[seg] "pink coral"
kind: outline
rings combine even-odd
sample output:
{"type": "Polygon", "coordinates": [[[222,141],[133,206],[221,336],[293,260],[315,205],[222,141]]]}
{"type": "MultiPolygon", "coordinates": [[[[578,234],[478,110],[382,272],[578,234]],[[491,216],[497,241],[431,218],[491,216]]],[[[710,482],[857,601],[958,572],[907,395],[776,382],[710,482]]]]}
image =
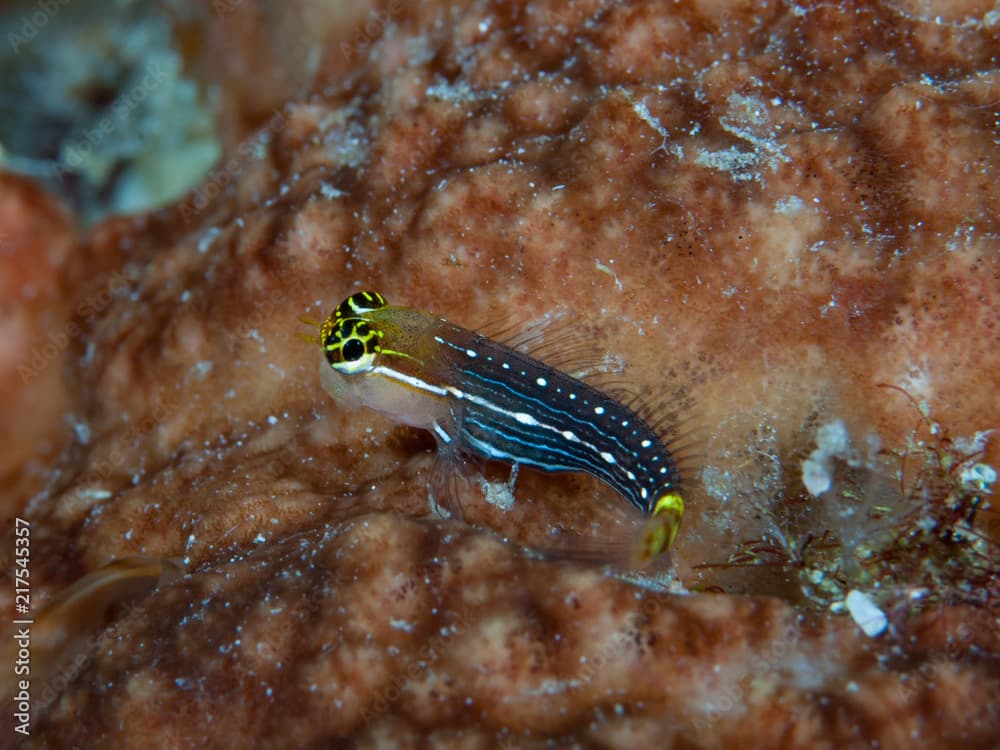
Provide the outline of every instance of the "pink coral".
{"type": "MultiPolygon", "coordinates": [[[[107,275],[81,287],[69,259],[60,267],[80,300],[110,290],[98,316],[68,307],[79,329],[61,360],[44,370],[51,395],[76,422],[44,491],[19,512],[32,522],[32,573],[37,603],[47,602],[82,573],[127,556],[184,557],[190,575],[163,586],[101,633],[65,689],[36,716],[29,746],[327,746],[346,739],[386,746],[588,745],[710,747],[990,746],[999,732],[996,610],[939,600],[927,611],[893,606],[890,633],[869,640],[848,617],[804,609],[794,582],[747,568],[731,579],[698,569],[762,530],[759,508],[792,503],[839,503],[805,496],[800,470],[823,420],[839,417],[853,442],[902,446],[914,425],[912,406],[877,384],[904,386],[958,437],[997,426],[998,202],[995,74],[998,25],[984,4],[815,4],[553,2],[384,5],[341,27],[300,2],[302,28],[321,54],[268,78],[247,107],[263,127],[178,205],[153,215],[107,222],[77,251],[87,267],[125,279],[111,288],[107,275]],[[317,316],[362,287],[468,325],[569,310],[602,350],[627,358],[629,377],[645,388],[693,391],[695,421],[705,438],[703,490],[693,494],[676,553],[681,583],[730,593],[655,594],[581,564],[534,559],[482,529],[426,518],[430,440],[371,414],[341,411],[318,387],[319,353],[294,337],[299,314],[317,316]],[[282,83],[314,75],[311,93],[265,115],[282,83]]],[[[246,2],[207,22],[208,65],[222,59],[229,92],[253,88],[232,61],[249,38],[294,39],[287,26],[268,28],[276,7],[246,2]]],[[[484,524],[502,536],[528,541],[540,529],[533,506],[588,500],[591,484],[531,474],[519,486],[517,506],[484,524]]],[[[890,486],[875,460],[869,489],[890,486]]],[[[37,319],[64,314],[66,304],[54,301],[37,319]]],[[[46,424],[59,435],[59,411],[46,424]]]]}

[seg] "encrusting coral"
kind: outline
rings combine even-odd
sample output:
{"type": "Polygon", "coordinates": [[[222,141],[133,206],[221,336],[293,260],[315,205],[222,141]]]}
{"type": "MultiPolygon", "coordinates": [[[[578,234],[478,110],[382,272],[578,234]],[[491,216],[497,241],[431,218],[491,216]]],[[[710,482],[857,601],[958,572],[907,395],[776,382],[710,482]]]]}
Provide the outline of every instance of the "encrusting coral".
{"type": "MultiPolygon", "coordinates": [[[[204,19],[200,63],[258,125],[245,141],[231,140],[219,165],[177,204],[151,214],[105,220],[80,242],[67,218],[50,228],[43,264],[26,244],[41,215],[61,216],[41,193],[20,183],[0,200],[5,242],[0,279],[19,301],[4,308],[7,431],[31,442],[5,441],[6,515],[30,522],[31,603],[42,608],[84,575],[123,558],[182,561],[184,570],[143,599],[109,612],[84,652],[35,680],[29,747],[326,746],[349,739],[370,746],[871,747],[990,747],[1000,733],[996,568],[997,515],[989,503],[996,462],[1000,231],[997,59],[1000,20],[986,3],[394,3],[352,9],[349,23],[306,3],[226,3],[204,19]],[[512,509],[488,508],[480,528],[428,516],[427,485],[434,459],[432,439],[368,412],[343,410],[319,388],[320,351],[296,338],[299,315],[320,318],[349,293],[367,288],[470,327],[561,312],[574,317],[597,351],[628,362],[623,375],[642,391],[691,395],[690,424],[704,446],[674,556],[677,577],[669,594],[606,575],[597,565],[538,557],[518,546],[540,532],[536,507],[593,508],[595,485],[577,477],[521,472],[512,509]],[[879,565],[857,545],[891,529],[923,530],[899,542],[932,550],[933,571],[879,565]],[[245,55],[252,39],[291,44],[297,23],[313,53],[290,56],[300,68],[263,74],[280,54],[245,55]],[[19,371],[52,329],[73,331],[29,378],[19,371]],[[845,611],[882,613],[886,627],[868,633],[845,611]],[[976,596],[961,585],[986,572],[976,596]],[[293,98],[288,80],[313,83],[293,98]]],[[[5,581],[0,596],[12,613],[14,585],[5,581]]]]}

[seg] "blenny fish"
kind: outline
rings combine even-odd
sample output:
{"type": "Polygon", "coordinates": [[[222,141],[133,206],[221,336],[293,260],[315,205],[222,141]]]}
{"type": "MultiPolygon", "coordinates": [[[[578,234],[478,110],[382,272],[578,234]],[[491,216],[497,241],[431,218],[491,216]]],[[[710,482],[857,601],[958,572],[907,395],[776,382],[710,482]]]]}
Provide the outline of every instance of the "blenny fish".
{"type": "Polygon", "coordinates": [[[453,324],[430,313],[389,304],[379,292],[365,291],[349,295],[319,327],[318,340],[326,357],[321,367],[323,387],[342,405],[369,407],[400,423],[431,431],[439,448],[438,467],[449,465],[447,459],[464,455],[513,464],[513,477],[520,465],[548,472],[586,472],[607,484],[642,513],[641,531],[633,545],[633,556],[642,565],[668,551],[675,539],[685,508],[677,459],[651,425],[636,411],[597,388],[505,344],[453,324]]]}

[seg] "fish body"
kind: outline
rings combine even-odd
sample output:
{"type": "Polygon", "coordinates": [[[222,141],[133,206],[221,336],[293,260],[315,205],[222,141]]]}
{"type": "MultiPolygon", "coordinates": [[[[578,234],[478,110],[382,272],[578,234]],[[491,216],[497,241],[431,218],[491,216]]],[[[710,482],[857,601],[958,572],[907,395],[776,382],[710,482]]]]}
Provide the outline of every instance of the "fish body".
{"type": "Polygon", "coordinates": [[[656,432],[636,411],[591,385],[507,345],[423,311],[390,305],[378,292],[360,292],[345,299],[320,327],[320,340],[326,358],[320,374],[325,388],[341,405],[369,407],[401,423],[433,432],[443,454],[467,454],[550,472],[586,472],[606,483],[646,516],[656,520],[645,528],[640,557],[653,558],[672,545],[683,513],[680,473],[674,456],[656,432]]]}

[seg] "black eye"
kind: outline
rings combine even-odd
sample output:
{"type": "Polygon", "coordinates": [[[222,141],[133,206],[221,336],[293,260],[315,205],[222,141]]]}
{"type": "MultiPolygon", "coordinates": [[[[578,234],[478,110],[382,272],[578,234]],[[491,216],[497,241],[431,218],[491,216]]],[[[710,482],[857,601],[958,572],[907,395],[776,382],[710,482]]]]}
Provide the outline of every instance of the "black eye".
{"type": "Polygon", "coordinates": [[[355,361],[361,358],[365,353],[365,346],[359,339],[353,338],[345,342],[342,348],[342,354],[345,361],[355,361]]]}

